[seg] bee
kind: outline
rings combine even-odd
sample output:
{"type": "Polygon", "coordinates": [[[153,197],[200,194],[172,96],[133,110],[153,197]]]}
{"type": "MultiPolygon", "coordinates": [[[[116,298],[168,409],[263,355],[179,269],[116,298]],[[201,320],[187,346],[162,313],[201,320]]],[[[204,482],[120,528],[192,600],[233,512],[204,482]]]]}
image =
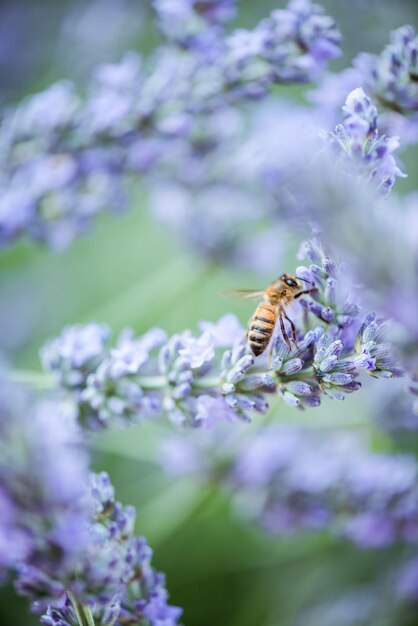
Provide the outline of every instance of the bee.
{"type": "Polygon", "coordinates": [[[289,350],[292,351],[292,345],[284,324],[284,318],[288,321],[290,325],[293,342],[297,347],[296,326],[286,313],[285,307],[303,295],[313,293],[317,288],[312,288],[303,290],[299,281],[304,280],[287,274],[283,274],[263,291],[251,290],[235,290],[222,292],[223,295],[238,297],[242,299],[262,299],[252,318],[247,335],[249,346],[254,356],[259,356],[265,351],[273,334],[277,321],[279,321],[282,337],[289,350]]]}

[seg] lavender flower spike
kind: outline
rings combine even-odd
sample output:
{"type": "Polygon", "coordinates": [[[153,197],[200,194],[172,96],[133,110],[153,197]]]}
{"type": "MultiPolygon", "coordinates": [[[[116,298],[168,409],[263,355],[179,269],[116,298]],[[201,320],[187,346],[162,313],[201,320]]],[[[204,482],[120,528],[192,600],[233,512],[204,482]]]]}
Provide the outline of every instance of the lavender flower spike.
{"type": "Polygon", "coordinates": [[[186,330],[168,339],[162,330],[154,329],[136,339],[130,331],[124,331],[113,348],[108,343],[109,329],[99,325],[78,326],[64,329],[61,337],[49,341],[41,352],[44,368],[51,373],[60,387],[69,394],[83,426],[94,430],[165,415],[175,423],[191,426],[210,426],[217,421],[247,420],[255,413],[265,413],[268,409],[268,396],[277,392],[286,404],[300,409],[318,406],[324,394],[339,400],[361,387],[357,377],[362,369],[380,376],[401,376],[403,372],[390,355],[391,347],[381,342],[384,323],[370,314],[362,326],[355,303],[347,291],[340,268],[325,251],[318,240],[311,240],[303,245],[303,251],[312,262],[310,268],[300,266],[295,273],[311,285],[310,293],[295,302],[292,316],[296,325],[292,346],[286,345],[280,329],[276,329],[269,348],[258,359],[250,352],[244,330],[233,315],[227,314],[216,323],[202,322],[200,336],[186,330]]]}
{"type": "Polygon", "coordinates": [[[357,88],[350,93],[343,108],[344,114],[344,123],[337,125],[334,132],[328,135],[331,145],[344,157],[348,164],[354,166],[354,171],[359,180],[366,180],[376,187],[379,195],[384,196],[389,193],[397,177],[405,178],[406,176],[397,165],[393,154],[399,147],[399,139],[395,137],[388,137],[379,134],[377,126],[377,110],[362,88],[357,88]]]}
{"type": "Polygon", "coordinates": [[[207,54],[214,47],[219,44],[219,38],[222,34],[222,26],[233,19],[236,14],[236,0],[154,0],[153,4],[158,16],[159,27],[167,38],[185,48],[191,48],[207,54]]]}
{"type": "Polygon", "coordinates": [[[394,377],[401,377],[405,375],[405,371],[396,360],[392,353],[393,351],[391,345],[383,342],[387,325],[387,321],[380,319],[376,319],[375,314],[369,314],[366,318],[361,327],[356,340],[356,350],[359,355],[364,355],[372,360],[372,365],[368,368],[369,372],[372,376],[389,378],[394,377]]]}
{"type": "Polygon", "coordinates": [[[175,475],[191,475],[201,481],[210,483],[216,481],[230,496],[233,504],[245,519],[252,520],[270,533],[281,536],[310,531],[327,531],[348,539],[360,548],[381,549],[400,541],[413,545],[418,537],[418,490],[417,486],[418,466],[413,455],[373,453],[369,451],[366,440],[357,434],[316,432],[307,428],[268,426],[239,440],[233,428],[213,430],[210,436],[195,430],[186,437],[182,434],[172,435],[163,444],[162,463],[166,470],[175,475]]]}
{"type": "Polygon", "coordinates": [[[157,626],[162,621],[169,626],[177,624],[182,611],[176,607],[168,605],[164,577],[152,568],[150,562],[152,553],[144,538],[134,536],[135,509],[115,501],[114,491],[107,474],[91,474],[84,501],[90,512],[86,522],[86,542],[83,551],[72,564],[53,570],[42,566],[34,567],[23,563],[19,566],[15,586],[20,593],[31,600],[34,613],[43,614],[40,622],[47,626],[78,626],[78,613],[88,612],[95,624],[104,626],[110,624],[117,626],[128,623],[148,623],[152,626],[157,626]]]}
{"type": "Polygon", "coordinates": [[[313,95],[313,99],[332,116],[338,106],[342,105],[347,92],[357,87],[362,87],[380,111],[380,125],[382,132],[388,135],[399,135],[403,143],[416,143],[418,138],[418,37],[414,26],[405,25],[392,32],[387,46],[378,54],[361,53],[353,61],[351,67],[338,74],[328,74],[313,95]]]}
{"type": "Polygon", "coordinates": [[[84,525],[86,506],[81,502],[88,475],[87,456],[81,444],[81,434],[72,414],[53,403],[45,402],[36,405],[28,394],[8,381],[6,373],[0,372],[0,489],[1,514],[0,519],[0,566],[4,569],[14,569],[24,562],[27,567],[58,569],[71,565],[84,548],[86,537],[84,525]]]}
{"type": "Polygon", "coordinates": [[[312,81],[338,53],[339,34],[333,21],[307,0],[294,0],[287,9],[273,14],[251,30],[218,34],[218,27],[228,18],[234,0],[160,0],[156,6],[176,31],[176,20],[166,17],[173,14],[186,29],[186,41],[189,18],[198,18],[197,43],[185,50],[177,47],[163,47],[147,66],[135,52],[127,53],[119,64],[104,64],[96,69],[88,86],[86,99],[81,98],[72,83],[61,82],[4,113],[0,130],[0,248],[8,245],[24,233],[57,249],[66,248],[79,233],[85,232],[97,214],[106,210],[121,210],[127,206],[128,178],[148,177],[151,169],[164,173],[172,150],[175,159],[185,154],[184,172],[188,167],[188,154],[195,149],[195,140],[208,116],[230,111],[232,106],[249,99],[266,96],[274,84],[312,81]]]}

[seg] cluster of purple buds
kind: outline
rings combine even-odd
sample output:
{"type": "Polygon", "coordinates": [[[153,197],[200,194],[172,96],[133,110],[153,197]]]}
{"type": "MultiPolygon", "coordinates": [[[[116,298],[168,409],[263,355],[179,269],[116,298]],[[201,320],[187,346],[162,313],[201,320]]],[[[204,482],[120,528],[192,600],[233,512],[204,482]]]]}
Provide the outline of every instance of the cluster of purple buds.
{"type": "Polygon", "coordinates": [[[416,117],[418,102],[418,88],[417,84],[418,72],[418,40],[416,32],[412,26],[404,26],[391,33],[390,42],[383,50],[380,55],[360,55],[354,64],[360,73],[364,71],[364,80],[370,87],[373,97],[385,107],[403,115],[416,117]]]}
{"type": "Polygon", "coordinates": [[[416,143],[418,139],[418,39],[415,28],[405,25],[392,32],[389,43],[379,54],[361,53],[353,61],[353,66],[338,74],[328,74],[319,89],[312,94],[313,100],[326,110],[334,110],[343,104],[343,100],[348,92],[357,87],[362,87],[380,111],[380,127],[386,135],[400,135],[404,143],[416,143]]]}
{"type": "MultiPolygon", "coordinates": [[[[277,25],[275,14],[251,31],[238,31],[222,38],[215,54],[207,56],[170,47],[160,50],[145,69],[135,53],[127,53],[120,64],[99,66],[94,74],[85,101],[80,97],[72,83],[58,83],[4,114],[0,131],[0,246],[6,246],[23,233],[59,248],[67,246],[78,233],[86,229],[95,215],[106,209],[122,209],[126,204],[126,176],[143,174],[167,154],[167,141],[171,146],[191,142],[202,115],[225,109],[243,99],[266,94],[275,83],[309,81],[324,67],[327,60],[337,55],[339,35],[332,20],[323,16],[320,9],[306,0],[293,1],[279,17],[282,28],[277,25]]],[[[185,3],[178,3],[173,10],[180,11],[185,3]]],[[[195,8],[201,9],[205,3],[195,3],[195,8]]],[[[214,6],[226,3],[207,2],[214,6]]]]}
{"type": "Polygon", "coordinates": [[[237,77],[242,83],[242,74],[249,77],[249,94],[258,96],[264,92],[267,85],[277,82],[282,83],[297,83],[315,80],[324,69],[328,61],[340,55],[339,45],[341,38],[333,19],[324,14],[322,7],[311,3],[310,0],[291,0],[287,9],[273,11],[269,17],[261,22],[254,31],[238,30],[228,43],[229,53],[235,61],[235,66],[231,63],[229,70],[236,70],[230,74],[235,83],[237,77]]]}
{"type": "Polygon", "coordinates": [[[401,377],[405,375],[405,371],[396,360],[393,355],[393,347],[388,343],[384,342],[388,324],[387,320],[381,319],[376,319],[374,312],[367,316],[362,325],[356,338],[355,349],[360,358],[367,356],[371,361],[371,365],[368,369],[370,375],[383,378],[401,377]]]}
{"type": "Polygon", "coordinates": [[[284,217],[291,217],[293,227],[300,216],[305,224],[307,213],[321,211],[335,212],[335,206],[347,201],[347,186],[351,195],[355,186],[357,196],[364,191],[374,198],[388,195],[397,177],[404,177],[395,159],[394,152],[399,145],[397,137],[387,137],[377,131],[377,110],[361,89],[355,89],[346,100],[344,124],[339,124],[333,134],[321,131],[322,121],[303,108],[281,101],[270,101],[257,108],[249,118],[239,114],[218,116],[216,125],[208,123],[203,131],[196,134],[193,145],[166,164],[163,177],[154,178],[150,201],[152,213],[202,256],[264,273],[281,262],[288,243],[287,239],[288,223],[284,224],[284,217]],[[331,206],[329,185],[334,196],[331,206]],[[263,248],[263,255],[254,253],[263,248]]]}
{"type": "Polygon", "coordinates": [[[267,426],[242,438],[237,437],[232,428],[218,428],[211,438],[200,436],[207,433],[192,432],[187,439],[182,435],[172,435],[162,445],[162,465],[170,474],[191,475],[205,482],[217,481],[231,495],[233,504],[245,518],[254,520],[270,533],[285,535],[305,531],[326,530],[347,538],[358,546],[364,548],[380,548],[391,545],[397,541],[414,542],[418,535],[417,479],[418,465],[412,456],[371,453],[359,435],[316,432],[310,429],[273,426],[267,426]]]}
{"type": "MultiPolygon", "coordinates": [[[[74,414],[55,401],[40,400],[37,404],[27,393],[10,382],[3,372],[0,382],[0,498],[2,513],[0,523],[0,563],[3,573],[11,573],[17,593],[30,600],[33,611],[41,616],[41,622],[47,626],[75,626],[95,624],[105,626],[140,622],[155,626],[163,619],[168,626],[176,624],[181,613],[180,609],[168,605],[164,577],[150,566],[151,551],[143,538],[134,536],[135,508],[123,506],[115,500],[113,488],[106,474],[88,474],[88,459],[74,414]]],[[[93,358],[95,350],[91,347],[90,354],[85,353],[79,362],[93,358]]]]}
{"type": "Polygon", "coordinates": [[[344,108],[344,123],[337,125],[334,132],[327,135],[331,146],[335,149],[337,154],[341,155],[348,166],[354,166],[355,174],[360,181],[365,180],[375,187],[379,195],[384,196],[389,193],[397,177],[407,177],[397,165],[395,158],[393,154],[399,147],[399,139],[395,137],[388,137],[379,133],[377,126],[377,110],[362,88],[357,88],[348,95],[344,108]]]}
{"type": "Polygon", "coordinates": [[[236,0],[154,0],[153,4],[158,16],[158,24],[160,29],[169,40],[184,48],[189,48],[207,54],[213,49],[220,45],[219,38],[222,34],[224,25],[234,19],[237,11],[236,6],[236,0]]]}
{"type": "Polygon", "coordinates": [[[298,257],[302,260],[306,258],[310,263],[309,267],[299,266],[296,270],[296,276],[304,281],[307,289],[314,289],[309,300],[302,300],[303,306],[321,321],[334,324],[341,328],[352,326],[358,316],[359,308],[354,302],[348,286],[349,281],[343,266],[339,266],[324,250],[322,244],[316,237],[303,243],[300,248],[298,257]]]}
{"type": "Polygon", "coordinates": [[[162,620],[170,626],[178,623],[181,610],[168,604],[164,578],[149,565],[152,553],[144,538],[134,536],[135,509],[115,501],[114,491],[107,474],[90,474],[89,484],[85,499],[90,511],[90,517],[86,525],[86,543],[83,551],[71,566],[48,570],[22,564],[17,570],[15,585],[19,593],[31,600],[33,611],[42,615],[41,622],[47,626],[77,626],[81,624],[114,625],[143,622],[155,626],[162,620]],[[79,621],[80,616],[90,615],[90,621],[79,621]]]}
{"type": "Polygon", "coordinates": [[[41,352],[42,364],[62,389],[67,390],[76,406],[80,422],[89,429],[100,429],[117,422],[127,423],[164,414],[176,423],[192,426],[209,425],[214,421],[231,421],[248,418],[253,412],[265,413],[268,408],[267,395],[278,393],[287,404],[301,408],[318,406],[323,393],[339,400],[361,386],[356,377],[361,369],[379,376],[401,376],[403,372],[392,356],[389,344],[383,343],[385,324],[370,314],[361,327],[355,306],[348,300],[339,300],[339,279],[336,263],[323,252],[319,241],[306,242],[305,249],[314,262],[310,268],[299,268],[296,274],[309,276],[316,300],[300,305],[295,346],[287,345],[277,329],[269,348],[257,360],[250,351],[244,330],[233,315],[226,315],[215,324],[207,322],[201,325],[202,332],[198,337],[187,330],[168,339],[163,331],[155,329],[136,339],[130,331],[123,331],[114,349],[109,344],[110,330],[103,325],[93,324],[65,328],[60,337],[49,341],[41,352]],[[318,326],[316,317],[320,318],[322,325],[318,326]],[[312,306],[314,316],[308,316],[312,306]]]}
{"type": "Polygon", "coordinates": [[[256,512],[256,518],[265,528],[274,533],[291,533],[297,530],[329,528],[334,529],[362,547],[377,548],[391,544],[397,540],[415,541],[418,533],[418,510],[414,503],[416,496],[417,465],[413,457],[373,454],[363,448],[357,438],[351,439],[346,435],[333,435],[319,439],[299,432],[284,432],[279,428],[266,430],[251,441],[236,463],[232,473],[234,486],[242,490],[242,498],[255,492],[262,493],[261,506],[256,512]]]}
{"type": "Polygon", "coordinates": [[[88,475],[88,458],[82,447],[82,438],[73,416],[53,402],[41,402],[37,404],[21,389],[14,386],[8,379],[8,374],[1,371],[0,386],[0,493],[1,508],[0,531],[0,564],[3,570],[14,569],[23,562],[28,567],[42,568],[49,567],[58,569],[72,564],[75,557],[84,549],[86,539],[84,526],[86,508],[81,501],[88,475]]]}

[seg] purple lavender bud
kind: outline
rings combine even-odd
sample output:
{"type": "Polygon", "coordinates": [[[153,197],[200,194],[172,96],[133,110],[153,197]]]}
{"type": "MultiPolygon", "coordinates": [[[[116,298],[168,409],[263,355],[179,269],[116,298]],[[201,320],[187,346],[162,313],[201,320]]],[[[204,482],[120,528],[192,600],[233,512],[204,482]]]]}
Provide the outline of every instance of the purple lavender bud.
{"type": "Polygon", "coordinates": [[[313,265],[310,268],[310,272],[315,271],[322,266],[323,252],[322,248],[318,242],[314,240],[310,240],[306,242],[305,241],[304,252],[305,255],[313,265]]]}
{"type": "Polygon", "coordinates": [[[337,267],[335,262],[331,257],[327,256],[325,256],[322,260],[322,265],[325,272],[333,278],[337,278],[338,272],[337,267]]]}
{"type": "Polygon", "coordinates": [[[295,274],[297,278],[300,278],[309,283],[314,283],[314,278],[310,270],[304,266],[298,266],[296,269],[295,274]]]}
{"type": "Polygon", "coordinates": [[[280,394],[284,402],[289,406],[294,407],[296,408],[300,406],[300,400],[292,393],[288,391],[284,390],[280,390],[280,394]]]}
{"type": "Polygon", "coordinates": [[[376,314],[372,313],[367,316],[360,329],[355,344],[356,351],[359,355],[364,354],[369,358],[371,367],[368,368],[372,376],[380,377],[401,377],[405,375],[405,371],[398,363],[392,354],[393,350],[392,346],[386,343],[382,343],[387,329],[387,321],[374,319],[376,314]]]}
{"type": "Polygon", "coordinates": [[[229,394],[234,392],[235,390],[235,384],[231,383],[223,383],[221,386],[221,393],[225,394],[229,394]]]}
{"type": "Polygon", "coordinates": [[[183,384],[176,386],[172,393],[173,398],[176,400],[184,399],[185,398],[191,393],[192,387],[191,385],[187,383],[183,383],[183,384]]]}
{"type": "Polygon", "coordinates": [[[312,408],[316,408],[320,406],[321,400],[319,396],[313,395],[309,395],[308,397],[304,398],[304,404],[309,407],[312,408]]]}
{"type": "MultiPolygon", "coordinates": [[[[329,277],[326,282],[326,286],[324,292],[325,297],[330,306],[329,308],[335,306],[336,302],[336,282],[335,278],[329,277]]],[[[326,321],[332,321],[325,319],[327,318],[323,317],[326,321]]],[[[324,317],[324,312],[322,314],[324,317]]]]}
{"type": "Polygon", "coordinates": [[[302,381],[291,381],[285,385],[287,390],[293,394],[303,396],[310,396],[312,389],[310,385],[302,381]]]}
{"type": "Polygon", "coordinates": [[[351,134],[363,136],[367,135],[375,130],[377,117],[377,109],[372,104],[370,100],[361,88],[357,88],[349,94],[343,107],[344,115],[344,124],[351,134]]]}
{"type": "Polygon", "coordinates": [[[290,376],[298,372],[303,368],[304,364],[303,360],[299,358],[293,358],[284,363],[284,364],[281,369],[281,373],[282,373],[287,376],[290,376]]]}
{"type": "Polygon", "coordinates": [[[323,320],[329,323],[334,320],[335,315],[333,310],[329,307],[324,307],[321,312],[321,316],[323,320]]]}
{"type": "Polygon", "coordinates": [[[313,301],[309,301],[308,306],[309,310],[315,315],[320,318],[322,318],[322,313],[324,309],[323,308],[320,303],[313,301]]]}
{"type": "Polygon", "coordinates": [[[347,385],[352,382],[353,378],[350,374],[342,373],[332,373],[330,374],[325,374],[322,379],[323,381],[339,386],[343,386],[347,385]]]}
{"type": "Polygon", "coordinates": [[[329,371],[333,369],[336,365],[338,361],[338,356],[334,355],[331,355],[327,357],[320,363],[319,368],[319,370],[324,373],[329,371]]]}
{"type": "Polygon", "coordinates": [[[240,358],[234,367],[227,375],[227,381],[234,384],[239,381],[243,379],[247,371],[253,366],[254,362],[254,356],[247,354],[240,358]]]}
{"type": "Polygon", "coordinates": [[[276,353],[275,355],[274,353],[271,362],[271,366],[272,370],[280,371],[282,368],[284,359],[283,358],[283,357],[276,353]]]}
{"type": "Polygon", "coordinates": [[[271,377],[267,375],[259,375],[255,374],[246,377],[239,385],[240,390],[252,390],[256,389],[260,387],[267,386],[271,387],[275,390],[275,383],[271,377]]]}
{"type": "Polygon", "coordinates": [[[111,332],[107,326],[93,323],[84,326],[74,326],[65,328],[60,338],[48,342],[41,351],[40,356],[44,368],[51,372],[62,385],[76,386],[82,382],[88,372],[92,370],[97,362],[104,354],[111,332]]]}
{"type": "Polygon", "coordinates": [[[223,353],[221,361],[221,370],[227,369],[231,366],[232,362],[232,353],[229,349],[223,353]]]}

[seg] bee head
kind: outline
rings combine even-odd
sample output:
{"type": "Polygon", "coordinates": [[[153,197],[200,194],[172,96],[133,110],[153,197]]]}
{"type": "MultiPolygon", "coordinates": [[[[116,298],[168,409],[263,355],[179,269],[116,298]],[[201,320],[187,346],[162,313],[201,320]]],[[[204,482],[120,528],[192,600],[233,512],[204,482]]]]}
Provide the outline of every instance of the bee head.
{"type": "Polygon", "coordinates": [[[299,289],[300,287],[298,282],[296,278],[287,274],[284,274],[278,279],[282,282],[286,284],[285,285],[293,289],[299,289]]]}

